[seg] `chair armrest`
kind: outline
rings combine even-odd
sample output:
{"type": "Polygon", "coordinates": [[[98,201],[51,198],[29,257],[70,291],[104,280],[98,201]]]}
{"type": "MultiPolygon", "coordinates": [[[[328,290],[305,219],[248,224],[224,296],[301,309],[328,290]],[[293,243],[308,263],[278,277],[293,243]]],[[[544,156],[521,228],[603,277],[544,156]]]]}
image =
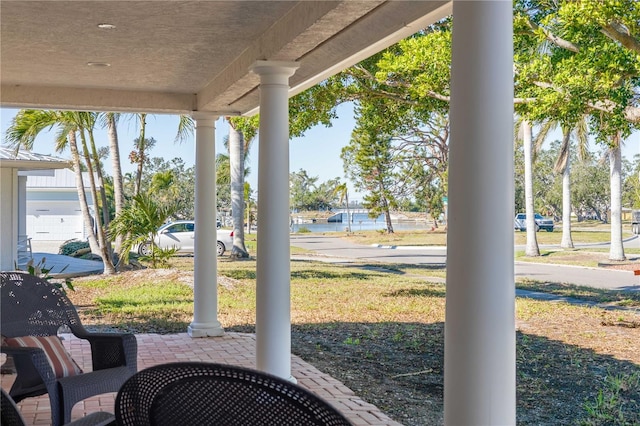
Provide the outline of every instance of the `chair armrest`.
{"type": "Polygon", "coordinates": [[[43,383],[47,389],[55,388],[57,379],[44,351],[40,348],[32,347],[17,347],[1,346],[0,351],[12,357],[15,365],[17,377],[14,383],[14,387],[19,384],[21,388],[26,388],[35,387],[43,383]]]}
{"type": "Polygon", "coordinates": [[[93,371],[123,366],[128,367],[132,373],[137,372],[137,341],[135,335],[128,333],[87,333],[83,335],[77,335],[77,337],[88,340],[91,346],[92,362],[93,371]]]}

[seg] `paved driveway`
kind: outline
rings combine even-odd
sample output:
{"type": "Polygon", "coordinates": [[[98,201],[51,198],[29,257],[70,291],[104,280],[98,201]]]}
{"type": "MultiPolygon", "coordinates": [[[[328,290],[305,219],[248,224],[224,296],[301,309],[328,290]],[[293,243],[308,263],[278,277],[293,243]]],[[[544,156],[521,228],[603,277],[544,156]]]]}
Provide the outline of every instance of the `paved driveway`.
{"type": "MultiPolygon", "coordinates": [[[[322,256],[326,261],[343,262],[352,259],[363,261],[373,261],[387,263],[425,264],[446,264],[446,247],[396,247],[382,246],[376,247],[355,244],[340,238],[315,234],[293,234],[291,238],[291,245],[313,251],[322,256]]],[[[640,291],[640,277],[634,276],[633,272],[561,265],[542,264],[526,262],[515,262],[515,277],[526,277],[540,281],[560,282],[606,289],[640,291]]]]}

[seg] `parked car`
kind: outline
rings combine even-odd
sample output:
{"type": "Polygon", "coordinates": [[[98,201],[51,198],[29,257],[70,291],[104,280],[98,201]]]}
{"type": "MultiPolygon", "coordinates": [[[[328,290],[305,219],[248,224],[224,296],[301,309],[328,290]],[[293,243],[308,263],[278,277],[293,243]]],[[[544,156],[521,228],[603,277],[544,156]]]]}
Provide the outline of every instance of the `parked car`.
{"type": "MultiPolygon", "coordinates": [[[[176,248],[178,253],[194,253],[195,231],[195,221],[177,221],[166,224],[159,228],[155,242],[156,246],[162,249],[172,248],[176,248]]],[[[229,230],[217,229],[217,256],[222,256],[226,250],[231,248],[233,244],[233,231],[229,230]]],[[[146,256],[151,255],[151,241],[147,241],[138,247],[138,254],[146,256]]]]}
{"type": "MultiPolygon", "coordinates": [[[[535,212],[534,219],[536,226],[536,232],[542,229],[548,232],[553,232],[554,228],[554,223],[553,219],[549,218],[545,218],[539,214],[535,212]]],[[[521,231],[526,231],[526,213],[518,213],[514,220],[514,229],[521,231]]]]}

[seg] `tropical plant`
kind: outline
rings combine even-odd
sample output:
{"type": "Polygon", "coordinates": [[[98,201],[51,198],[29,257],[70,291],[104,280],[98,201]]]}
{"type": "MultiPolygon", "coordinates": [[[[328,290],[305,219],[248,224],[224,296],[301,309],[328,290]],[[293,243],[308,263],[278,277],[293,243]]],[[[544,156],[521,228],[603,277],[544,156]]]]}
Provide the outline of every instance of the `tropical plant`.
{"type": "MultiPolygon", "coordinates": [[[[34,259],[31,259],[27,262],[25,271],[29,274],[40,278],[52,284],[65,294],[67,289],[73,291],[75,291],[71,278],[67,277],[63,278],[54,278],[51,274],[52,268],[46,267],[46,258],[42,257],[38,262],[34,262],[34,259]]],[[[69,265],[66,265],[57,272],[57,274],[61,274],[67,269],[69,265]]],[[[17,271],[21,270],[16,263],[15,268],[17,271]]]]}
{"type": "Polygon", "coordinates": [[[124,237],[123,244],[123,258],[128,260],[130,251],[135,247],[146,243],[150,243],[150,254],[148,258],[154,268],[168,255],[172,254],[162,250],[153,243],[157,238],[160,226],[167,222],[175,210],[157,203],[153,194],[148,194],[142,193],[133,197],[130,203],[126,205],[121,214],[111,222],[109,235],[112,240],[119,236],[124,237]]]}

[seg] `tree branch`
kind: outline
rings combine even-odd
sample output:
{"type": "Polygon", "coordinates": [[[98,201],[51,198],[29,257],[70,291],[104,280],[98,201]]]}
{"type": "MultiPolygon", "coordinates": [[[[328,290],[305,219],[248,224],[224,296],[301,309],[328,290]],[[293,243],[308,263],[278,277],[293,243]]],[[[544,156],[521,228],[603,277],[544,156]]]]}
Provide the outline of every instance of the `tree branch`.
{"type": "Polygon", "coordinates": [[[547,29],[543,27],[541,27],[536,23],[531,20],[529,16],[526,16],[526,21],[528,26],[534,31],[541,31],[547,40],[559,47],[573,52],[578,54],[579,50],[579,47],[567,40],[561,38],[557,36],[547,29]]]}
{"type": "Polygon", "coordinates": [[[637,53],[640,53],[640,41],[631,35],[628,29],[618,21],[613,21],[603,26],[602,31],[605,35],[613,40],[618,42],[624,46],[624,47],[637,53]]]}

